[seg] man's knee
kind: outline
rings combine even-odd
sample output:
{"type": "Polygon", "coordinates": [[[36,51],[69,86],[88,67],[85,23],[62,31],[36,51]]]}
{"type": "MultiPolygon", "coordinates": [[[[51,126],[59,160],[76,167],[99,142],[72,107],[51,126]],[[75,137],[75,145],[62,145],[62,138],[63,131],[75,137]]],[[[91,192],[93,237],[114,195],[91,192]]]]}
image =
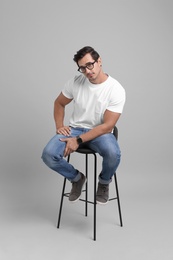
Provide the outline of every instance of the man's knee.
{"type": "Polygon", "coordinates": [[[114,150],[110,151],[107,151],[106,157],[108,161],[109,164],[116,164],[120,162],[121,158],[121,154],[120,150],[114,150]]]}
{"type": "Polygon", "coordinates": [[[60,156],[56,154],[55,153],[55,152],[51,150],[46,147],[45,147],[42,153],[42,157],[41,157],[44,163],[50,167],[54,165],[56,161],[57,164],[58,162],[59,161],[62,159],[61,156],[60,156]]]}

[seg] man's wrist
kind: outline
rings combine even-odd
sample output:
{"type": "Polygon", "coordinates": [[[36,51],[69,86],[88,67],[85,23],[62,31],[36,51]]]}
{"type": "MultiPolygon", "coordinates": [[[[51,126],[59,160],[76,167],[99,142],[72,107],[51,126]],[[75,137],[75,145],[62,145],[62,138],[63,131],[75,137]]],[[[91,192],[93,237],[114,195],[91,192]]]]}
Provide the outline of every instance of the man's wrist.
{"type": "Polygon", "coordinates": [[[76,140],[78,144],[79,145],[83,143],[83,141],[81,137],[80,136],[76,136],[76,140]]]}

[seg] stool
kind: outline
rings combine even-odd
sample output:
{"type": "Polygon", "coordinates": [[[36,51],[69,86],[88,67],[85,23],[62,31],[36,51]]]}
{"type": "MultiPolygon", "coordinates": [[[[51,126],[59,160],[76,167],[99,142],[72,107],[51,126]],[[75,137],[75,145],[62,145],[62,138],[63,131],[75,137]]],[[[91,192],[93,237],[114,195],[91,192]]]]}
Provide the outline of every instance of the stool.
{"type": "MultiPolygon", "coordinates": [[[[94,157],[94,201],[89,201],[88,198],[88,185],[87,180],[85,184],[85,190],[82,190],[82,192],[85,192],[85,199],[81,199],[81,198],[78,200],[85,202],[85,216],[89,215],[88,214],[88,203],[93,204],[94,206],[94,211],[93,218],[94,216],[93,233],[93,239],[95,242],[96,238],[96,196],[97,176],[97,156],[96,152],[91,149],[87,148],[79,148],[75,151],[78,153],[86,155],[85,156],[85,171],[86,181],[87,179],[88,181],[88,157],[89,155],[93,155],[94,157]]],[[[114,174],[115,185],[116,197],[110,198],[109,201],[116,200],[117,200],[119,214],[120,224],[121,228],[123,226],[122,219],[120,203],[118,187],[116,172],[114,174]]],[[[71,193],[67,193],[65,192],[66,182],[66,178],[64,178],[64,181],[62,191],[60,206],[58,219],[57,228],[61,227],[60,226],[61,215],[62,211],[63,201],[64,197],[69,197],[69,194],[71,193]]],[[[117,127],[114,127],[113,133],[116,139],[118,138],[118,131],[117,127]]],[[[70,154],[67,159],[68,163],[70,160],[70,154]]]]}

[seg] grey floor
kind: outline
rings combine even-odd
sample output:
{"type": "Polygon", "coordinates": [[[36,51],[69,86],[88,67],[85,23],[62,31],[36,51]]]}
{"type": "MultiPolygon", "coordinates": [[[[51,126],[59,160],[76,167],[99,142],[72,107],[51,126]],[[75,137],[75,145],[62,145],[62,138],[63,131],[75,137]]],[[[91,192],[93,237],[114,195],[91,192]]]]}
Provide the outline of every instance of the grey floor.
{"type": "MultiPolygon", "coordinates": [[[[142,175],[138,176],[118,176],[124,226],[120,228],[116,202],[111,202],[105,206],[97,206],[97,241],[93,241],[93,215],[92,206],[89,207],[89,217],[84,216],[84,206],[82,202],[71,204],[66,200],[64,204],[61,226],[60,229],[56,229],[57,215],[59,204],[60,190],[56,190],[57,184],[57,176],[53,175],[47,176],[48,184],[43,186],[36,184],[30,183],[26,186],[22,185],[18,180],[11,182],[1,184],[1,195],[0,200],[1,204],[0,225],[0,259],[5,260],[20,260],[73,259],[81,259],[85,260],[100,259],[115,259],[124,260],[128,259],[153,260],[173,260],[173,216],[172,201],[173,195],[171,177],[168,172],[165,178],[158,180],[156,175],[151,181],[147,176],[142,175]]],[[[61,177],[58,177],[59,182],[62,182],[61,177]]],[[[113,191],[113,187],[111,183],[111,194],[113,191]]]]}

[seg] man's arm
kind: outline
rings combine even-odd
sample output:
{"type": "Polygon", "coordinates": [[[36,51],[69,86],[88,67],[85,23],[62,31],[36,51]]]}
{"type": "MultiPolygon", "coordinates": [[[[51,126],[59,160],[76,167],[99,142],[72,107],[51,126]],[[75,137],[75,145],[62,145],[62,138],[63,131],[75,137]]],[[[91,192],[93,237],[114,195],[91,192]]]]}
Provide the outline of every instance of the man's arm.
{"type": "MultiPolygon", "coordinates": [[[[120,113],[116,113],[108,110],[106,110],[104,114],[104,120],[102,124],[97,126],[86,133],[85,133],[79,136],[82,138],[83,142],[86,142],[91,140],[101,135],[108,133],[110,133],[116,124],[121,114],[120,113]]],[[[64,138],[60,140],[66,142],[66,147],[64,153],[65,158],[67,156],[71,153],[75,151],[78,147],[77,141],[75,137],[73,138],[64,138]]]]}
{"type": "Polygon", "coordinates": [[[107,110],[106,110],[104,114],[103,124],[102,122],[102,124],[95,127],[88,132],[79,136],[82,138],[83,142],[86,142],[91,140],[101,135],[108,133],[110,133],[116,124],[121,114],[119,113],[114,112],[107,110]]]}
{"type": "Polygon", "coordinates": [[[54,117],[56,128],[56,132],[63,135],[68,136],[70,134],[70,130],[69,126],[64,126],[65,107],[68,104],[73,100],[65,97],[61,92],[60,94],[57,98],[54,103],[54,117]]]}

